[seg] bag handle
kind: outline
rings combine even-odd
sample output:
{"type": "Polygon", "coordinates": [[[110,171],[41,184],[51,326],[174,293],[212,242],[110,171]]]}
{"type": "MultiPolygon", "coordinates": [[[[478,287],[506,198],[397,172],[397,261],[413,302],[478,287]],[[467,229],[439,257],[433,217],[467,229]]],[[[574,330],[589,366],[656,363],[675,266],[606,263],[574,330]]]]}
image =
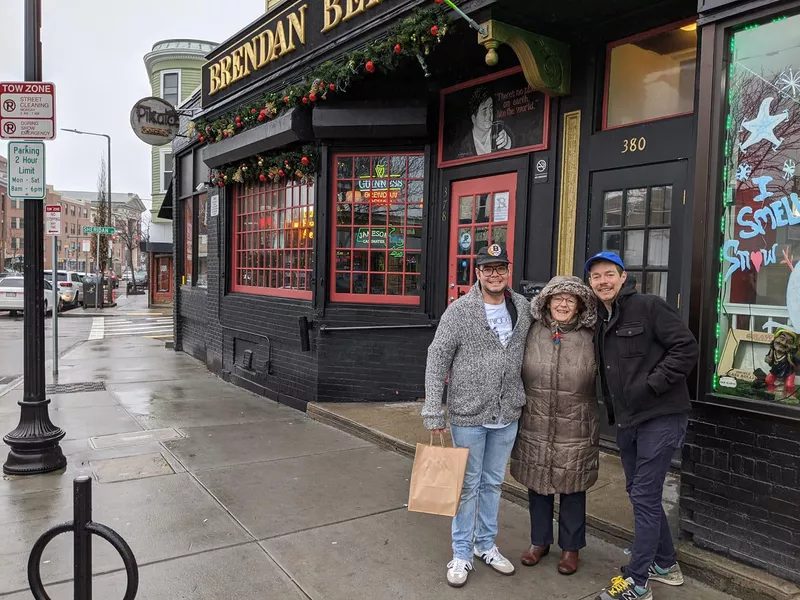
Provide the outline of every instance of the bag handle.
{"type": "MultiPolygon", "coordinates": [[[[442,432],[438,434],[439,437],[441,447],[445,447],[444,438],[442,432]]],[[[433,431],[431,431],[430,436],[430,445],[433,446],[434,444],[433,439],[434,435],[433,431]]]]}

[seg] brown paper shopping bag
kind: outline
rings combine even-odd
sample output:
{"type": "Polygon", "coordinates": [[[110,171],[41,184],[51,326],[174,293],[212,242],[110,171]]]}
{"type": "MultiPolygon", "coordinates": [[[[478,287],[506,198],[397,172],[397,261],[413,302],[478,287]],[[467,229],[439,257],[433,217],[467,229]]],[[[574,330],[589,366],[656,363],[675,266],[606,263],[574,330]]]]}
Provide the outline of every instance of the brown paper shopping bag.
{"type": "Polygon", "coordinates": [[[432,434],[430,445],[417,444],[416,453],[411,475],[408,508],[411,511],[452,517],[457,514],[469,452],[468,448],[446,448],[441,435],[439,447],[433,444],[432,434]]]}

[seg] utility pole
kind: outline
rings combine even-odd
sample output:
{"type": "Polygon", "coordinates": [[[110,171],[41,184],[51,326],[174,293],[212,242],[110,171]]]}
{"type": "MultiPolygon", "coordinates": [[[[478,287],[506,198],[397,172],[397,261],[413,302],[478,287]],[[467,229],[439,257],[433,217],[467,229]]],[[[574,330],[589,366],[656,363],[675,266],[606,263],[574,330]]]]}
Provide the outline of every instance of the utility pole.
{"type": "MultiPolygon", "coordinates": [[[[24,200],[24,294],[24,386],[23,399],[18,403],[21,408],[20,421],[16,429],[2,439],[11,448],[2,472],[11,475],[30,475],[48,473],[66,467],[67,462],[59,445],[66,433],[51,422],[48,409],[50,400],[46,398],[45,377],[45,337],[43,240],[44,226],[43,204],[39,201],[24,200]]],[[[25,0],[25,81],[42,81],[41,23],[41,0],[25,0]]],[[[54,277],[55,289],[58,277],[54,277]]]]}

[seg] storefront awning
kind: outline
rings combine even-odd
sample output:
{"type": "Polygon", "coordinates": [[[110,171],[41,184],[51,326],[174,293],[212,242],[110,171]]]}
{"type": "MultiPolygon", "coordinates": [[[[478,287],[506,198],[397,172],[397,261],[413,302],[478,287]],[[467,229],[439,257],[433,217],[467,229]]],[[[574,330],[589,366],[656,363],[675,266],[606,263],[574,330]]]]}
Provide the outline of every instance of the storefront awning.
{"type": "Polygon", "coordinates": [[[313,112],[313,131],[316,138],[340,139],[345,138],[374,139],[379,138],[386,139],[396,137],[423,137],[427,135],[427,106],[391,105],[379,106],[369,103],[341,103],[330,106],[316,106],[313,112]]]}
{"type": "Polygon", "coordinates": [[[173,192],[174,180],[172,180],[168,188],[166,194],[157,214],[157,217],[163,219],[172,220],[173,208],[173,192]]]}
{"type": "Polygon", "coordinates": [[[238,135],[207,146],[203,149],[203,160],[208,167],[215,168],[225,164],[245,159],[254,155],[297,142],[309,141],[314,139],[311,125],[311,121],[308,111],[296,109],[291,109],[279,117],[238,135]]]}

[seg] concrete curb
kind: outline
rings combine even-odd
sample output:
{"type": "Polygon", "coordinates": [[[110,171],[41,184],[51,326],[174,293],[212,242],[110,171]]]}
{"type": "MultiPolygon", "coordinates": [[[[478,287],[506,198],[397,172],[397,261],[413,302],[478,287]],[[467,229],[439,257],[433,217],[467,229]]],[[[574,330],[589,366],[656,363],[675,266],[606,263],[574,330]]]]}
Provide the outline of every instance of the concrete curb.
{"type": "MultiPolygon", "coordinates": [[[[682,542],[678,549],[678,558],[684,571],[692,577],[714,588],[746,600],[800,600],[800,587],[765,572],[698,548],[687,542],[682,542]]],[[[308,403],[307,413],[310,418],[338,429],[411,459],[415,457],[416,447],[408,442],[393,437],[328,410],[318,404],[308,403]]],[[[593,535],[618,546],[627,547],[633,542],[633,531],[627,530],[594,515],[587,514],[587,527],[593,535]]],[[[528,503],[527,493],[519,487],[504,482],[501,493],[505,499],[525,507],[528,503]]]]}

